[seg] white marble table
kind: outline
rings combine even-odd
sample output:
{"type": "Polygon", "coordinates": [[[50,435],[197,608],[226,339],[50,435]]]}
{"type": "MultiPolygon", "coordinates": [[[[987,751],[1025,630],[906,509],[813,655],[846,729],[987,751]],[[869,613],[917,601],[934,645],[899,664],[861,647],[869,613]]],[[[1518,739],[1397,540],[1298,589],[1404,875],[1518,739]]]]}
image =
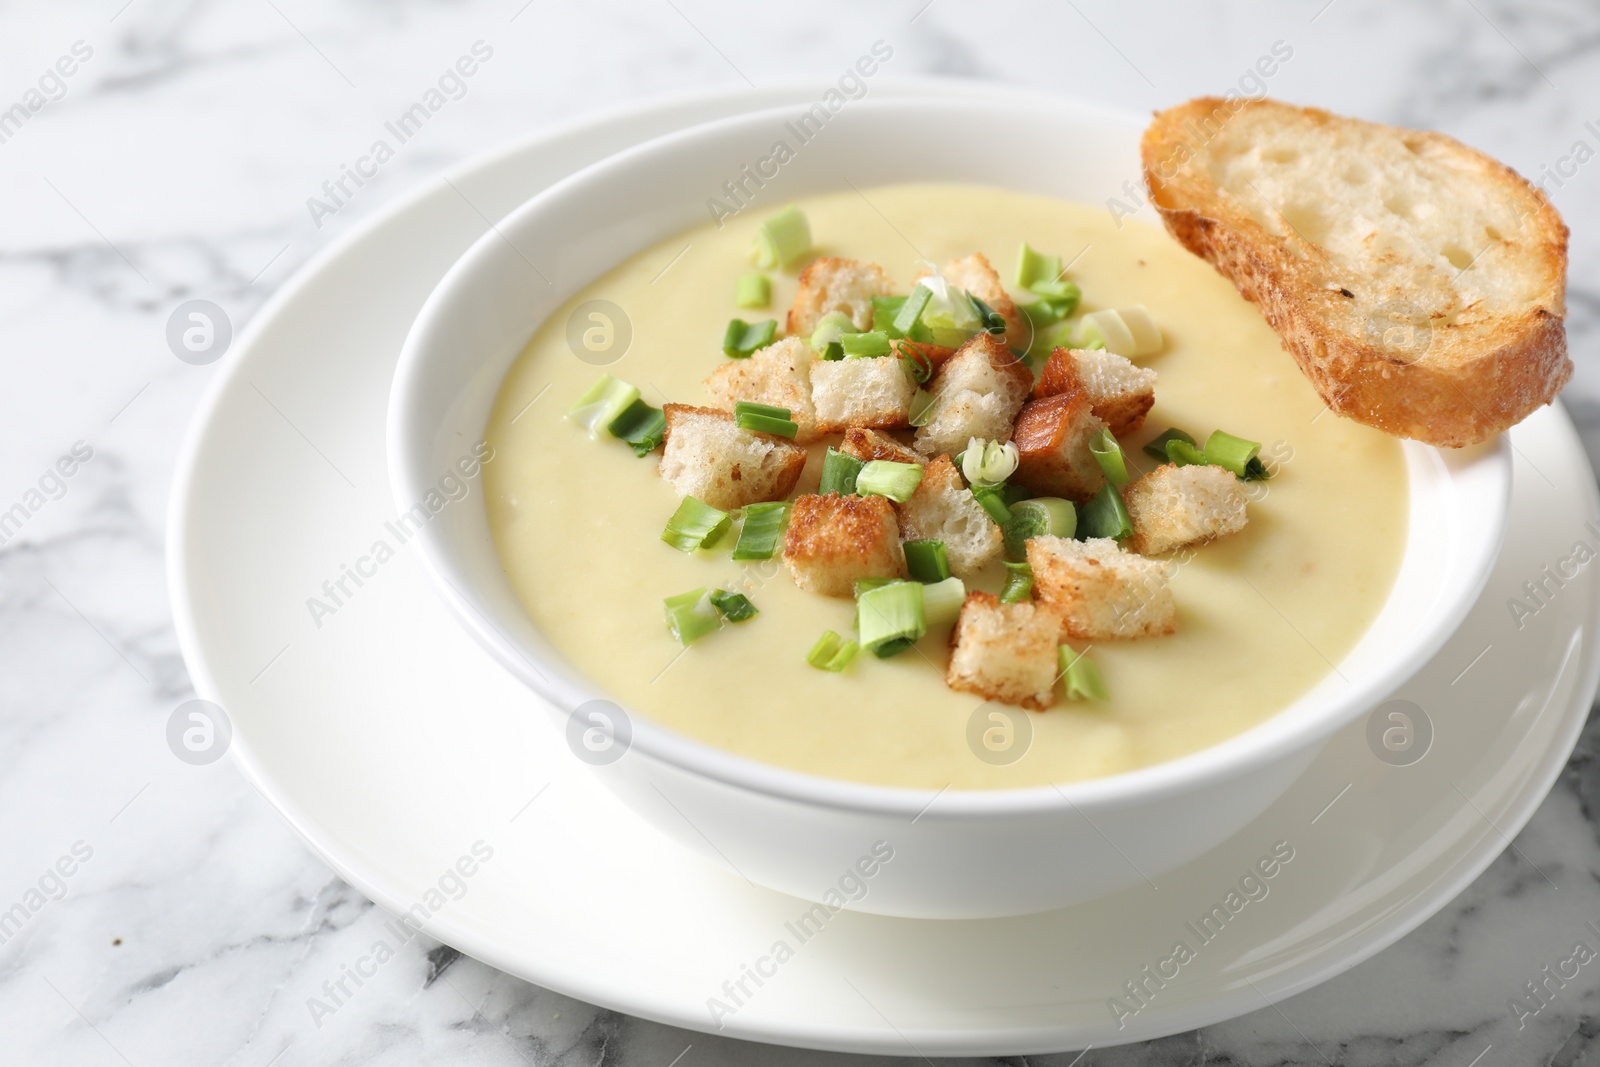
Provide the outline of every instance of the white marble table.
{"type": "MultiPolygon", "coordinates": [[[[524,983],[430,943],[410,948],[396,992],[365,996],[319,1028],[279,989],[314,950],[347,957],[382,917],[302,845],[227,763],[193,768],[174,759],[162,736],[168,713],[191,694],[169,620],[161,555],[169,471],[190,412],[215,367],[187,366],[167,350],[164,323],[182,300],[213,299],[241,326],[271,292],[331,239],[451,162],[575,114],[680,88],[836,72],[878,37],[894,43],[893,73],[999,79],[1144,109],[1231,87],[1277,41],[1294,53],[1267,82],[1274,96],[1446,131],[1484,148],[1546,185],[1573,229],[1569,325],[1578,372],[1566,402],[1599,450],[1600,164],[1562,164],[1578,141],[1600,150],[1600,6],[1569,0],[1515,6],[1507,0],[1221,2],[1144,11],[1099,0],[1056,5],[948,0],[743,7],[693,0],[588,3],[256,0],[60,0],[0,10],[0,361],[0,511],[23,500],[30,517],[0,545],[0,902],[8,905],[79,844],[62,890],[0,947],[0,1062],[33,1064],[622,1063],[638,1065],[843,1062],[846,1057],[777,1050],[693,1034],[606,1012],[524,983]],[[375,131],[480,39],[495,51],[464,92],[331,215],[306,204],[370,145],[375,131]],[[30,498],[48,467],[80,441],[94,455],[69,478],[30,498]]],[[[1520,1031],[1507,1003],[1542,966],[1568,952],[1571,928],[1600,917],[1600,844],[1590,815],[1600,800],[1600,731],[1588,733],[1560,783],[1510,851],[1440,915],[1376,959],[1279,1007],[1150,1045],[1089,1051],[1082,1064],[1577,1064],[1599,1059],[1600,970],[1587,969],[1520,1031]]]]}

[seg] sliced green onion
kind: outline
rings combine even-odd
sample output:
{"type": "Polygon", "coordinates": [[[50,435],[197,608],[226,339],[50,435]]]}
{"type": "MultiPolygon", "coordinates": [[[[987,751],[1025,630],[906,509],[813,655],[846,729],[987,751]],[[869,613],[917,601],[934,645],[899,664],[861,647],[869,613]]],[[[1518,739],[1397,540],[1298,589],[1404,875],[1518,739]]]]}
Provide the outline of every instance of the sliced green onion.
{"type": "Polygon", "coordinates": [[[809,339],[809,343],[814,352],[821,354],[838,341],[843,334],[858,332],[849,316],[840,311],[831,311],[822,316],[809,339]]]}
{"type": "Polygon", "coordinates": [[[1036,334],[1046,328],[1068,317],[1072,312],[1065,302],[1041,299],[1018,305],[1018,309],[1029,321],[1036,334]]]}
{"type": "Polygon", "coordinates": [[[1260,444],[1217,430],[1209,436],[1203,449],[1206,462],[1223,467],[1244,478],[1249,461],[1256,458],[1261,448],[1260,444]]]}
{"type": "Polygon", "coordinates": [[[919,387],[913,397],[909,410],[909,426],[918,427],[926,425],[932,418],[935,408],[935,395],[927,390],[919,387]]]}
{"type": "Polygon", "coordinates": [[[914,642],[926,633],[925,609],[922,585],[915,582],[900,581],[863,592],[857,600],[858,631],[861,647],[877,653],[881,647],[892,642],[914,642]]]}
{"type": "Polygon", "coordinates": [[[1109,699],[1109,693],[1097,666],[1088,656],[1087,651],[1078,654],[1071,646],[1061,645],[1058,651],[1058,668],[1065,681],[1067,699],[1105,701],[1109,699]]]}
{"type": "Polygon", "coordinates": [[[603,373],[596,382],[582,394],[565,416],[569,420],[584,428],[592,438],[597,437],[600,430],[606,428],[630,407],[640,396],[640,390],[628,383],[603,373]]]}
{"type": "Polygon", "coordinates": [[[1001,487],[1001,496],[1004,503],[1010,508],[1014,507],[1018,502],[1032,498],[1034,494],[1031,490],[1024,486],[1012,484],[1007,484],[1001,487]]]}
{"type": "Polygon", "coordinates": [[[871,331],[866,333],[844,334],[838,339],[846,358],[876,358],[891,355],[890,340],[886,333],[871,331]]]}
{"type": "Polygon", "coordinates": [[[969,491],[992,520],[1003,527],[1012,517],[1010,509],[1004,501],[1001,487],[993,485],[973,485],[969,491]]]}
{"type": "Polygon", "coordinates": [[[1139,357],[1159,352],[1163,344],[1160,330],[1142,304],[1122,309],[1106,309],[1085,315],[1082,320],[1085,336],[1098,337],[1104,343],[1100,346],[1127,357],[1139,357]]]}
{"type": "Polygon", "coordinates": [[[909,500],[922,480],[924,469],[922,464],[877,460],[865,463],[856,479],[856,490],[859,494],[884,496],[898,503],[903,503],[909,500]]]}
{"type": "Polygon", "coordinates": [[[644,457],[661,445],[666,427],[666,421],[663,411],[648,404],[641,399],[637,399],[607,425],[610,434],[630,445],[637,456],[644,457]]]}
{"type": "Polygon", "coordinates": [[[872,330],[885,333],[893,338],[904,337],[903,332],[896,330],[894,324],[899,312],[908,298],[904,296],[871,297],[873,311],[872,330]]]}
{"type": "Polygon", "coordinates": [[[1121,541],[1132,534],[1131,521],[1117,488],[1108,481],[1082,510],[1081,521],[1079,532],[1086,538],[1110,538],[1121,541]]]}
{"type": "Polygon", "coordinates": [[[904,542],[903,549],[909,574],[914,580],[925,583],[935,583],[951,577],[951,573],[946,546],[941,539],[916,539],[904,542]]]}
{"type": "Polygon", "coordinates": [[[740,401],[735,403],[735,424],[742,429],[767,433],[792,439],[797,435],[798,425],[791,417],[789,409],[751,402],[740,401]]]}
{"type": "Polygon", "coordinates": [[[1071,281],[1059,278],[1052,282],[1041,282],[1029,287],[1036,294],[1045,302],[1066,315],[1070,315],[1075,309],[1081,299],[1081,290],[1077,284],[1071,281]]]}
{"type": "Polygon", "coordinates": [[[985,440],[981,438],[971,438],[966,449],[961,454],[961,470],[969,484],[974,486],[1003,484],[1015,471],[1021,458],[1015,443],[985,440]]]}
{"type": "Polygon", "coordinates": [[[1191,443],[1176,439],[1167,441],[1166,452],[1168,460],[1177,466],[1198,465],[1205,465],[1207,461],[1203,453],[1191,443]]]}
{"type": "Polygon", "coordinates": [[[1243,480],[1250,481],[1268,480],[1272,474],[1260,458],[1256,456],[1251,458],[1246,465],[1243,480]]]}
{"type": "Polygon", "coordinates": [[[1123,454],[1119,444],[1109,429],[1102,428],[1092,436],[1089,446],[1090,450],[1108,481],[1119,486],[1127,483],[1129,478],[1123,454]]]}
{"type": "Polygon", "coordinates": [[[1078,522],[1077,510],[1071,501],[1053,497],[1040,497],[1018,501],[1011,506],[1012,519],[1001,527],[1007,557],[1014,561],[1026,560],[1026,543],[1029,539],[1042,536],[1074,537],[1078,522]]]}
{"type": "Polygon", "coordinates": [[[1106,350],[1108,346],[1105,338],[1096,324],[1088,320],[1087,315],[1084,320],[1080,322],[1078,331],[1072,343],[1077,348],[1092,350],[1106,350]]]}
{"type": "Polygon", "coordinates": [[[747,358],[755,351],[770,344],[776,334],[776,320],[765,320],[755,323],[747,323],[740,319],[736,318],[729,321],[722,344],[723,352],[731,358],[747,358]]]}
{"type": "Polygon", "coordinates": [[[806,216],[797,208],[791,205],[764,220],[759,226],[752,245],[751,254],[756,267],[765,270],[790,266],[811,249],[811,236],[806,216]]]}
{"type": "Polygon", "coordinates": [[[1020,288],[1032,290],[1037,283],[1054,283],[1062,273],[1062,264],[1059,256],[1041,254],[1024,242],[1020,248],[1016,274],[1016,283],[1020,288]]]}
{"type": "Polygon", "coordinates": [[[914,287],[911,293],[900,306],[895,315],[892,326],[903,336],[909,334],[919,322],[933,295],[929,288],[919,284],[914,287]]]}
{"type": "Polygon", "coordinates": [[[844,638],[830,630],[824,632],[808,653],[806,657],[808,664],[816,668],[836,673],[844,670],[854,658],[859,650],[859,645],[855,640],[844,638]]]}
{"type": "Polygon", "coordinates": [[[923,585],[924,613],[926,624],[931,627],[953,624],[957,619],[966,597],[966,588],[961,578],[949,577],[940,582],[923,585]]]}
{"type": "Polygon", "coordinates": [[[858,478],[865,462],[850,454],[838,451],[829,445],[826,452],[818,492],[823,495],[833,494],[852,495],[857,493],[858,478]]]}
{"type": "Polygon", "coordinates": [[[676,596],[665,598],[664,603],[666,620],[669,630],[682,646],[686,647],[717,629],[720,624],[720,616],[711,603],[705,588],[701,587],[676,596]]]}
{"type": "Polygon", "coordinates": [[[1003,603],[1013,603],[1030,600],[1034,582],[1032,569],[1027,562],[1004,562],[1007,573],[1006,582],[998,599],[1003,603]]]}
{"type": "Polygon", "coordinates": [[[757,273],[743,274],[736,280],[735,297],[736,306],[743,308],[764,308],[769,306],[771,298],[771,283],[766,275],[757,273]]]}
{"type": "Polygon", "coordinates": [[[1177,440],[1193,446],[1195,442],[1193,438],[1183,430],[1174,427],[1166,430],[1143,446],[1143,451],[1157,461],[1166,462],[1169,458],[1166,447],[1168,442],[1177,440]]]}
{"type": "Polygon", "coordinates": [[[930,358],[915,343],[906,343],[902,340],[894,349],[915,383],[922,385],[931,379],[935,372],[930,358]]]}
{"type": "Polygon", "coordinates": [[[1007,325],[1004,318],[988,304],[975,295],[968,293],[967,297],[983,329],[994,335],[1003,335],[1006,331],[1007,325]]]}
{"type": "Polygon", "coordinates": [[[866,577],[853,580],[853,595],[858,598],[864,593],[887,585],[891,585],[905,580],[897,577],[866,577]]]}
{"type": "Polygon", "coordinates": [[[758,610],[746,596],[740,593],[720,589],[711,593],[709,597],[710,603],[727,622],[734,623],[745,621],[759,613],[758,610]]]}
{"type": "Polygon", "coordinates": [[[915,639],[908,637],[903,637],[883,642],[871,650],[875,656],[881,659],[888,659],[912,647],[915,643],[915,639]]]}
{"type": "Polygon", "coordinates": [[[790,506],[785,502],[765,502],[745,505],[742,524],[732,555],[733,560],[763,560],[771,558],[783,533],[790,506]]]}
{"type": "Polygon", "coordinates": [[[844,359],[844,350],[842,344],[836,340],[828,343],[820,354],[822,359],[828,361],[837,361],[844,359]]]}
{"type": "Polygon", "coordinates": [[[661,536],[662,540],[677,549],[686,553],[714,544],[731,525],[731,514],[705,504],[692,496],[684,498],[670,519],[661,536]]]}

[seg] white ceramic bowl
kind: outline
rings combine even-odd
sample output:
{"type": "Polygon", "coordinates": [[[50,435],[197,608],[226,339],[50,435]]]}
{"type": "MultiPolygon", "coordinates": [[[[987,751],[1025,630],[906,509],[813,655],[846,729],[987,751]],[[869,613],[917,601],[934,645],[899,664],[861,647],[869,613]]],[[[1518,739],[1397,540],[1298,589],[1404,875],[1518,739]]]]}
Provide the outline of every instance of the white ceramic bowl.
{"type": "MultiPolygon", "coordinates": [[[[1238,737],[1174,761],[1098,780],[1023,790],[937,793],[826,780],[750,761],[675,734],[641,714],[630,715],[627,751],[596,771],[617,795],[660,830],[752,882],[818,901],[880,840],[895,850],[853,908],[890,915],[961,918],[1021,914],[1078,902],[1154,879],[1228,838],[1271,804],[1305,767],[1331,732],[1374,709],[1438,649],[1479,594],[1502,540],[1511,474],[1504,444],[1448,453],[1407,441],[1411,523],[1395,588],[1369,631],[1329,678],[1277,715],[1238,737]]],[[[765,156],[795,111],[786,109],[710,123],[637,146],[574,175],[530,200],[487,233],[448,272],[419,313],[400,358],[389,406],[388,443],[392,489],[402,509],[423,498],[471,442],[481,439],[501,377],[546,316],[585,284],[642,248],[707,219],[705,201],[744,165],[765,156]]],[[[1030,105],[981,101],[866,100],[848,103],[782,170],[758,206],[765,209],[806,194],[912,180],[979,183],[1100,204],[1138,178],[1139,119],[1071,102],[1030,105]],[[1026,154],[980,147],[1026,144],[1026,154]]],[[[565,718],[604,690],[566,663],[523,611],[500,568],[482,506],[446,508],[413,540],[445,599],[475,638],[565,718]]]]}

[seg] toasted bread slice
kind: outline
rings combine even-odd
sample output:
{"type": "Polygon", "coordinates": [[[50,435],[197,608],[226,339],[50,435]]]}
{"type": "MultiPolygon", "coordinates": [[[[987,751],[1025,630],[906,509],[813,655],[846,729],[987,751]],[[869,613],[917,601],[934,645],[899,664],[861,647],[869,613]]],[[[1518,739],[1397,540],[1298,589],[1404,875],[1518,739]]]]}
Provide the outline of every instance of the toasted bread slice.
{"type": "Polygon", "coordinates": [[[1034,593],[1040,603],[1053,607],[1062,617],[1065,637],[1094,640],[1161,636],[1176,630],[1175,604],[1169,585],[1173,568],[1169,563],[1148,558],[1124,550],[1110,538],[1092,538],[1082,541],[1043,535],[1026,541],[1027,560],[1034,574],[1034,593]]]}
{"type": "Polygon", "coordinates": [[[1081,387],[1087,394],[1094,414],[1102,420],[1115,436],[1121,437],[1132,433],[1140,427],[1154,402],[1156,371],[1136,365],[1126,358],[1105,350],[1074,350],[1058,347],[1049,356],[1032,393],[1035,399],[1073,391],[1081,387]]]}
{"type": "Polygon", "coordinates": [[[1247,523],[1247,496],[1242,482],[1229,471],[1217,466],[1199,464],[1180,467],[1166,463],[1129,485],[1122,495],[1134,531],[1128,547],[1140,555],[1156,556],[1241,531],[1247,523]]]}
{"type": "Polygon", "coordinates": [[[659,473],[682,496],[693,496],[712,507],[729,510],[757,502],[783,499],[793,488],[805,467],[807,449],[783,437],[738,428],[733,415],[716,409],[669,403],[664,406],[666,427],[659,473]]]}
{"type": "Polygon", "coordinates": [[[905,371],[901,360],[893,356],[816,361],[811,371],[812,399],[818,433],[840,433],[853,426],[877,428],[902,428],[907,426],[910,409],[916,390],[916,383],[905,371]]]}
{"type": "Polygon", "coordinates": [[[1509,427],[1556,396],[1572,375],[1564,324],[1567,228],[1542,192],[1500,163],[1441,134],[1399,129],[1266,100],[1201,98],[1158,114],[1144,135],[1141,158],[1154,205],[1172,234],[1254,300],[1331,410],[1395,435],[1449,447],[1471,444],[1509,427]]]}
{"type": "Polygon", "coordinates": [[[852,597],[855,579],[870,577],[904,577],[905,569],[898,533],[898,526],[892,503],[882,496],[802,495],[796,499],[785,539],[783,559],[799,588],[826,596],[852,597]]]}
{"type": "Polygon", "coordinates": [[[993,594],[976,591],[968,594],[951,635],[952,651],[947,665],[946,684],[953,689],[974,693],[987,700],[1013,704],[1041,711],[1052,703],[1062,620],[1051,607],[1031,602],[1002,603],[993,594]]]}

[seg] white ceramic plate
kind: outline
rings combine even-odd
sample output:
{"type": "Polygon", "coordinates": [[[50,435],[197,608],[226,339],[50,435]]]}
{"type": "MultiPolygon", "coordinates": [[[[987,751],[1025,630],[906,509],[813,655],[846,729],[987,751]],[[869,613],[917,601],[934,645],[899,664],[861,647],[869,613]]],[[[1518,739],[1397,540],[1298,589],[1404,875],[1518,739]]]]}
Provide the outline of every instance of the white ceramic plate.
{"type": "MultiPolygon", "coordinates": [[[[1212,852],[1142,889],[1046,915],[977,922],[918,922],[842,913],[803,944],[788,927],[804,906],[703,863],[633,819],[571,755],[535,699],[460,631],[392,531],[383,442],[387,387],[405,329],[436,280],[486,225],[553,180],[628,143],[716,115],[820,97],[824,85],[700,96],[586,122],[467,165],[411,198],[338,245],[284,289],[241,336],[201,409],[176,477],[168,554],[177,629],[197,690],[231,713],[237,765],[311,846],[355,886],[393,911],[406,911],[479,839],[495,850],[460,897],[429,916],[427,931],[492,965],[585,1000],[689,1028],[716,1029],[707,1005],[784,939],[795,953],[720,1022],[725,1034],[831,1050],[932,1055],[1027,1053],[1149,1038],[1215,1022],[1307,988],[1356,964],[1422,922],[1481,871],[1534,811],[1570,753],[1600,671],[1593,633],[1600,611],[1594,568],[1582,570],[1519,629],[1505,602],[1571,553],[1575,541],[1600,544],[1593,476],[1564,412],[1542,411],[1512,433],[1519,457],[1506,547],[1482,601],[1404,693],[1431,719],[1432,743],[1420,762],[1396,767],[1375,757],[1362,723],[1339,734],[1271,812],[1212,852]],[[1295,850],[1291,860],[1205,944],[1190,930],[1280,840],[1295,850]],[[381,540],[399,549],[317,626],[305,603],[381,540]],[[1122,990],[1185,939],[1195,956],[1139,1004],[1122,990]],[[1138,1012],[1117,1020],[1108,1001],[1117,996],[1138,1012]]],[[[900,86],[897,92],[975,92],[965,85],[900,86]]]]}

